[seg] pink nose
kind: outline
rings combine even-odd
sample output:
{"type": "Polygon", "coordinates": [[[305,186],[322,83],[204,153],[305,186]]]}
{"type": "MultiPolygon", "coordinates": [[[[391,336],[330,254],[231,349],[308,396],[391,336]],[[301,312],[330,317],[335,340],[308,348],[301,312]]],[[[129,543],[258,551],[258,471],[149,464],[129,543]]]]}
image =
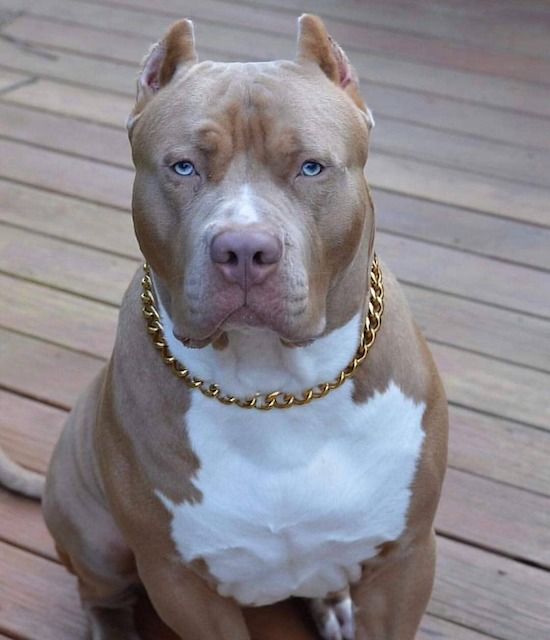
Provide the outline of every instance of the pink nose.
{"type": "Polygon", "coordinates": [[[265,231],[255,230],[241,231],[224,231],[215,236],[211,243],[210,250],[211,259],[227,281],[238,284],[245,291],[253,285],[263,283],[269,275],[275,271],[282,255],[282,244],[275,236],[265,231]]]}

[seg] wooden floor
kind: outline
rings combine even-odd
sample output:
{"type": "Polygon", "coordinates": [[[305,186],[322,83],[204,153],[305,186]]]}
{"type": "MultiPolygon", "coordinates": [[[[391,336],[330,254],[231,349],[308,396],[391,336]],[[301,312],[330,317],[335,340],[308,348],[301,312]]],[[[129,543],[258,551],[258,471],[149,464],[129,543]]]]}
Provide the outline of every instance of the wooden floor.
{"type": "MultiPolygon", "coordinates": [[[[0,0],[0,443],[21,463],[43,472],[67,412],[79,392],[110,354],[120,298],[139,259],[129,214],[132,168],[123,124],[132,104],[137,64],[148,47],[175,17],[194,17],[201,56],[232,60],[266,59],[293,56],[296,14],[307,9],[321,14],[356,66],[377,122],[368,170],[378,210],[377,250],[398,274],[443,373],[451,406],[452,425],[449,469],[438,519],[439,557],[435,590],[419,638],[454,640],[542,640],[550,637],[550,161],[550,0],[244,0],[237,2],[218,0],[0,0]]],[[[57,563],[37,505],[0,490],[0,639],[71,640],[85,637],[73,581],[57,563]]]]}

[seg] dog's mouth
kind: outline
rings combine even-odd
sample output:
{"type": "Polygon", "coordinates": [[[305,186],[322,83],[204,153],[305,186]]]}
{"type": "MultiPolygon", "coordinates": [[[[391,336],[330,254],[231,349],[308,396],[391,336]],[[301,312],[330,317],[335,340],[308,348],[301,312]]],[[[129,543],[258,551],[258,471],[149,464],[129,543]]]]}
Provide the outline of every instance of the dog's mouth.
{"type": "Polygon", "coordinates": [[[271,322],[249,306],[245,304],[228,313],[209,334],[202,336],[188,336],[174,328],[173,333],[175,338],[185,346],[191,348],[203,348],[211,344],[215,344],[219,341],[223,342],[222,336],[228,331],[252,329],[264,330],[276,333],[283,345],[292,348],[306,346],[312,343],[321,336],[322,332],[313,335],[305,336],[292,335],[288,332],[276,326],[271,322]]]}

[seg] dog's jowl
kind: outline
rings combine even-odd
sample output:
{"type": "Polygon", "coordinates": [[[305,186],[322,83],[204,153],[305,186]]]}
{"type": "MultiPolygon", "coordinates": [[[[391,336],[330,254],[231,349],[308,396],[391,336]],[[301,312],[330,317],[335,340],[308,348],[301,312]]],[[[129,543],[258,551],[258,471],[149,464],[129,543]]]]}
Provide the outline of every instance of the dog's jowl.
{"type": "Polygon", "coordinates": [[[317,17],[306,15],[300,19],[296,60],[241,64],[198,61],[191,22],[178,21],[146,56],[138,79],[137,102],[127,122],[136,172],[133,197],[135,231],[146,262],[131,283],[122,304],[115,346],[109,363],[75,405],[51,462],[43,501],[45,517],[62,560],[77,577],[93,640],[138,639],[131,612],[138,585],[143,585],[160,617],[180,638],[192,640],[247,640],[251,636],[242,610],[298,597],[305,600],[319,637],[329,640],[413,640],[431,593],[435,559],[434,518],[446,462],[447,409],[444,391],[431,357],[392,274],[376,253],[373,204],[364,174],[373,122],[347,57],[317,17]]]}

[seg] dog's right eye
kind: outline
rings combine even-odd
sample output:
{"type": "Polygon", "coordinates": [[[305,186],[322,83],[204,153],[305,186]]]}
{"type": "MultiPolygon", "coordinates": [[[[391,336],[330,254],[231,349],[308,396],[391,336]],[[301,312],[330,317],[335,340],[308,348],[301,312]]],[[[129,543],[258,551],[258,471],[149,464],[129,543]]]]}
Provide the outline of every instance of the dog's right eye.
{"type": "Polygon", "coordinates": [[[191,162],[187,161],[180,161],[170,166],[175,173],[181,176],[187,177],[192,176],[197,174],[194,166],[191,162]]]}

